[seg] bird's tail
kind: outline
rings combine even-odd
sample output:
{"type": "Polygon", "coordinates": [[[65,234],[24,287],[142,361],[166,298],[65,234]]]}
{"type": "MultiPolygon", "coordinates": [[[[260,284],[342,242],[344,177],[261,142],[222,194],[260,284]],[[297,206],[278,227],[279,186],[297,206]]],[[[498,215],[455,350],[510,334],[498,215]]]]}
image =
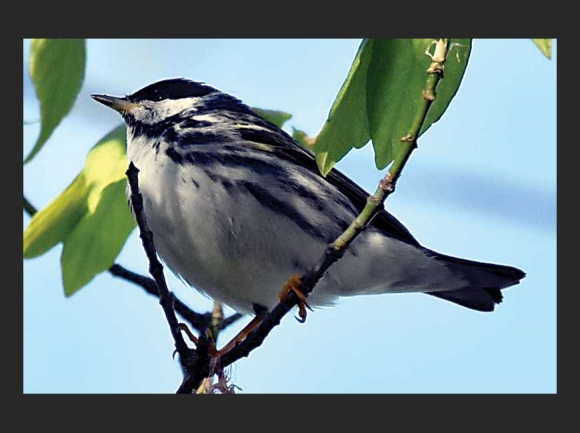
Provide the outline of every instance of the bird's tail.
{"type": "Polygon", "coordinates": [[[503,297],[501,290],[519,283],[526,275],[522,270],[509,266],[478,262],[444,255],[438,253],[434,253],[436,258],[443,261],[447,266],[464,275],[468,282],[465,288],[449,291],[428,292],[432,295],[474,310],[486,312],[493,311],[496,305],[502,301],[503,297]]]}

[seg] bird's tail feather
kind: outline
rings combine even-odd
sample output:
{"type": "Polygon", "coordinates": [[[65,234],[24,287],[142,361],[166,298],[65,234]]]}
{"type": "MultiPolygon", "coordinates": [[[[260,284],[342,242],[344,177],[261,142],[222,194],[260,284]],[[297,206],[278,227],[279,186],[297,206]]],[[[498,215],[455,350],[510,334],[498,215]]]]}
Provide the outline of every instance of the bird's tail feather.
{"type": "Polygon", "coordinates": [[[486,312],[493,311],[496,305],[502,301],[503,297],[501,290],[519,283],[526,275],[522,270],[509,266],[478,262],[434,253],[434,256],[459,273],[463,274],[468,281],[468,285],[464,288],[456,290],[446,291],[429,292],[429,294],[440,298],[474,310],[486,312]]]}

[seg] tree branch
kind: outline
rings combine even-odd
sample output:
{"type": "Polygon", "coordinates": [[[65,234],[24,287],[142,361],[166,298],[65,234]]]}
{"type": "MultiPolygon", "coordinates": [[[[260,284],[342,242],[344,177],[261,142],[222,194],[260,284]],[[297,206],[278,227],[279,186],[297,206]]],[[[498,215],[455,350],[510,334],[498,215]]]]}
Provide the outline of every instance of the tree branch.
{"type": "Polygon", "coordinates": [[[140,232],[142,243],[149,261],[149,270],[157,284],[161,306],[164,312],[174,340],[176,350],[179,355],[180,362],[185,371],[184,379],[177,393],[190,393],[199,386],[209,368],[210,359],[209,354],[209,344],[204,332],[201,334],[197,344],[196,350],[190,349],[185,342],[174,309],[174,297],[168,288],[164,276],[163,267],[158,259],[154,244],[153,235],[149,228],[143,206],[143,198],[139,190],[138,176],[139,170],[131,161],[127,173],[131,193],[130,197],[131,203],[140,232]]]}

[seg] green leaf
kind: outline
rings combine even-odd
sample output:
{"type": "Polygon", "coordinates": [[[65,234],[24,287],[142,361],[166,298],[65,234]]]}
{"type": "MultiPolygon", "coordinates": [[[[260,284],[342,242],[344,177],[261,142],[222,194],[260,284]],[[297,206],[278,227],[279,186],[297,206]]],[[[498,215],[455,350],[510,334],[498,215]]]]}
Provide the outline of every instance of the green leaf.
{"type": "Polygon", "coordinates": [[[41,120],[40,134],[32,150],[26,158],[24,163],[30,162],[41,149],[55,129],[72,108],[83,83],[86,59],[85,48],[85,41],[81,39],[34,39],[31,44],[29,64],[31,78],[36,90],[36,94],[40,104],[41,120]]]}
{"type": "Polygon", "coordinates": [[[92,211],[87,212],[66,238],[61,258],[63,283],[66,296],[70,296],[92,280],[96,275],[110,268],[123,247],[127,238],[135,226],[134,220],[129,209],[126,194],[126,179],[121,179],[105,187],[100,193],[97,207],[92,211]]]}
{"type": "MultiPolygon", "coordinates": [[[[383,169],[394,160],[401,145],[401,138],[408,134],[422,100],[428,74],[426,72],[432,60],[425,54],[433,39],[395,39],[374,41],[372,57],[368,70],[366,93],[370,133],[375,151],[375,161],[378,169],[383,169]]],[[[423,133],[442,116],[456,92],[464,73],[472,41],[466,39],[455,41],[462,44],[451,49],[445,63],[444,78],[436,91],[436,99],[428,113],[419,135],[423,133]]]]}
{"type": "Polygon", "coordinates": [[[374,40],[364,40],[361,44],[346,79],[341,88],[331,108],[328,118],[316,140],[315,149],[317,164],[322,175],[326,176],[335,164],[339,161],[354,147],[359,148],[365,145],[370,139],[369,125],[366,113],[366,100],[367,70],[372,56],[374,40]]]}
{"type": "Polygon", "coordinates": [[[87,209],[87,199],[88,189],[83,172],[75,178],[66,190],[48,205],[33,216],[23,235],[23,252],[25,258],[33,258],[45,253],[57,244],[63,241],[76,224],[82,217],[87,209]]]}
{"type": "Polygon", "coordinates": [[[121,125],[102,138],[91,150],[87,157],[84,169],[67,189],[48,206],[35,214],[24,234],[24,256],[28,258],[37,256],[47,251],[59,242],[64,244],[61,259],[63,282],[66,296],[70,296],[89,282],[99,273],[108,269],[114,262],[135,225],[126,196],[126,179],[125,174],[128,164],[126,153],[126,126],[121,125]]]}
{"type": "Polygon", "coordinates": [[[99,273],[108,269],[114,262],[135,225],[134,220],[129,209],[126,193],[126,179],[125,174],[128,164],[126,153],[126,130],[124,125],[120,125],[100,140],[89,152],[83,173],[88,187],[88,193],[85,197],[88,210],[66,238],[61,258],[63,281],[66,296],[70,296],[89,282],[99,273]]]}
{"type": "Polygon", "coordinates": [[[84,171],[85,178],[90,190],[88,197],[88,204],[89,210],[94,211],[98,205],[102,190],[112,183],[122,179],[126,180],[126,171],[128,166],[128,162],[126,154],[126,129],[124,125],[120,125],[100,140],[91,150],[87,156],[84,171]]]}
{"type": "Polygon", "coordinates": [[[536,45],[545,56],[546,58],[551,59],[551,57],[552,39],[534,39],[532,38],[533,43],[536,45]]]}
{"type": "Polygon", "coordinates": [[[280,128],[282,128],[285,123],[293,116],[287,112],[274,110],[264,109],[253,107],[252,110],[270,122],[274,124],[280,128]]]}

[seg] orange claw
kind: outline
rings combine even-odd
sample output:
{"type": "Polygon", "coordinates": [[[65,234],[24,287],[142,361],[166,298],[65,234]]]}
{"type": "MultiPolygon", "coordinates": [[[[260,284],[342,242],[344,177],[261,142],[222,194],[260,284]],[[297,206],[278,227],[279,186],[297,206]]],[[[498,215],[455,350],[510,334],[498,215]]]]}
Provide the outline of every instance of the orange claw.
{"type": "Polygon", "coordinates": [[[290,292],[292,292],[297,296],[299,300],[298,304],[299,312],[299,318],[296,319],[301,323],[304,323],[306,319],[306,308],[312,311],[312,310],[308,305],[306,301],[306,296],[302,292],[300,288],[302,282],[299,276],[293,274],[285,284],[279,296],[281,301],[284,302],[287,298],[290,292]]]}

